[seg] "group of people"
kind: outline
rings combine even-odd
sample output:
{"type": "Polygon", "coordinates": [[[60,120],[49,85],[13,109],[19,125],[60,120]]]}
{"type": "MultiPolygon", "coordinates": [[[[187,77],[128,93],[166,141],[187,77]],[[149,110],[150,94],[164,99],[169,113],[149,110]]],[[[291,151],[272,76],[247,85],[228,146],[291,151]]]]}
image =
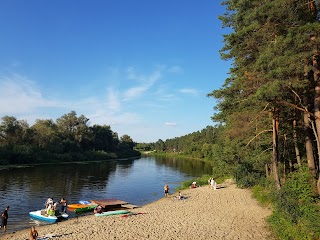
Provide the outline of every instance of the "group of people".
{"type": "Polygon", "coordinates": [[[46,208],[46,214],[50,216],[55,215],[55,211],[57,210],[57,205],[60,204],[61,204],[61,211],[62,213],[66,213],[67,207],[67,200],[64,198],[60,198],[62,199],[58,202],[54,202],[53,199],[54,198],[48,198],[45,204],[46,208]]]}

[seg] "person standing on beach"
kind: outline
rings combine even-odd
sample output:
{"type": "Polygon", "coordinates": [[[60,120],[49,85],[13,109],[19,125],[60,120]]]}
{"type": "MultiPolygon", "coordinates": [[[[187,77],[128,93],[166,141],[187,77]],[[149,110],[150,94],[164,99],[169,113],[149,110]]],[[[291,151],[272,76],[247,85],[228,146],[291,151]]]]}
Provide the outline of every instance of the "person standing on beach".
{"type": "Polygon", "coordinates": [[[8,214],[9,206],[7,206],[3,213],[1,215],[2,222],[0,228],[3,227],[5,232],[6,230],[7,222],[8,218],[8,214]]]}
{"type": "Polygon", "coordinates": [[[169,187],[166,183],[164,187],[164,196],[167,197],[169,193],[169,187]]]}
{"type": "Polygon", "coordinates": [[[216,190],[216,183],[214,179],[212,177],[211,181],[211,185],[214,190],[216,190]]]}

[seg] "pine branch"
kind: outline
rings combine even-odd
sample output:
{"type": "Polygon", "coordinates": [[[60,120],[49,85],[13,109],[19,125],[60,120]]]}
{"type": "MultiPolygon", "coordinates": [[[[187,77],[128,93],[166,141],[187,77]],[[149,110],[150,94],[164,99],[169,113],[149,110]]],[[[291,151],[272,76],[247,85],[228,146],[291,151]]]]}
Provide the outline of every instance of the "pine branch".
{"type": "Polygon", "coordinates": [[[247,146],[256,138],[261,134],[265,132],[272,132],[272,130],[264,130],[260,132],[247,143],[246,146],[247,146]]]}

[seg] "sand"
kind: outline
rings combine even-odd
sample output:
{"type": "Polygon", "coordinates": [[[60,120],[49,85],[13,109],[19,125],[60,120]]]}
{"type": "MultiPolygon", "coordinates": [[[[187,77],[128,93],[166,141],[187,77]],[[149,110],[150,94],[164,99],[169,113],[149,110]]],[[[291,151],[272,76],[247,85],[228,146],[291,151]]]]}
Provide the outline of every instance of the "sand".
{"type": "MultiPolygon", "coordinates": [[[[129,210],[137,214],[124,217],[120,215],[108,216],[104,217],[86,216],[36,228],[43,239],[68,239],[72,240],[89,239],[174,239],[194,239],[198,240],[217,239],[233,240],[238,239],[245,240],[250,239],[269,240],[273,238],[264,219],[271,214],[271,210],[260,206],[255,199],[252,198],[250,190],[242,189],[238,189],[233,182],[229,180],[223,184],[219,185],[217,190],[211,189],[207,186],[182,191],[185,200],[179,200],[175,197],[178,193],[172,194],[153,203],[131,210],[129,210]]],[[[29,229],[24,230],[13,233],[9,233],[11,227],[9,226],[6,234],[0,233],[0,239],[29,239],[29,229]]]]}

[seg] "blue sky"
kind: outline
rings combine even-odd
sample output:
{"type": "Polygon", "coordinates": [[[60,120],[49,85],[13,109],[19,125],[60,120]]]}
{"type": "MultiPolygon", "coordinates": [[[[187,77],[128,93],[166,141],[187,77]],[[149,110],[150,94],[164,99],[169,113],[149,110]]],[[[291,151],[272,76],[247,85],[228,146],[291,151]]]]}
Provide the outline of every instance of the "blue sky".
{"type": "Polygon", "coordinates": [[[225,10],[218,0],[90,0],[0,0],[0,27],[1,31],[0,58],[0,117],[7,115],[15,117],[20,120],[26,120],[32,126],[36,119],[56,119],[73,110],[77,112],[78,116],[83,115],[90,119],[89,124],[110,125],[112,130],[120,135],[128,134],[135,142],[155,142],[159,139],[164,140],[185,135],[214,124],[211,119],[215,100],[205,96],[213,90],[220,88],[227,76],[230,67],[229,63],[220,59],[219,50],[223,47],[222,34],[226,32],[218,18],[225,10]]]}

